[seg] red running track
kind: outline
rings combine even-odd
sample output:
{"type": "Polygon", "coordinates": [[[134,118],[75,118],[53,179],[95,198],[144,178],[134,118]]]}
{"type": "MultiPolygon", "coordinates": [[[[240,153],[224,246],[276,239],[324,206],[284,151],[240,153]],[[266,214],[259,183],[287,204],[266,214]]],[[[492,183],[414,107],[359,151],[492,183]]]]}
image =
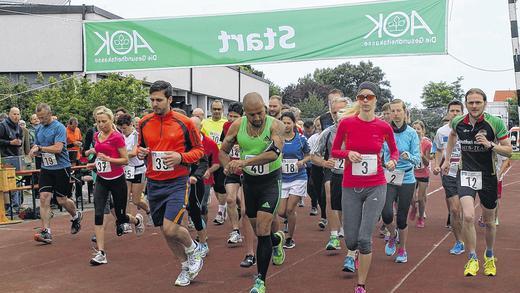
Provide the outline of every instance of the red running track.
{"type": "MultiPolygon", "coordinates": [[[[178,261],[172,256],[158,229],[150,228],[139,239],[133,234],[117,237],[113,228],[108,229],[106,247],[109,264],[92,268],[89,263],[92,251],[89,237],[93,234],[93,212],[88,210],[84,215],[83,230],[77,235],[69,235],[69,216],[54,217],[52,225],[55,242],[51,245],[41,245],[33,241],[32,237],[39,222],[26,222],[18,225],[0,226],[0,292],[162,292],[249,292],[257,266],[248,269],[240,268],[238,263],[244,258],[244,248],[227,248],[225,243],[230,229],[229,225],[217,226],[209,224],[209,243],[211,251],[206,259],[203,270],[189,287],[181,288],[172,286],[180,268],[178,261]]],[[[367,292],[461,292],[468,290],[475,292],[520,292],[516,284],[519,274],[518,265],[520,261],[520,234],[518,228],[520,217],[520,164],[515,164],[506,177],[504,193],[500,210],[500,224],[498,228],[496,248],[498,275],[494,277],[486,277],[481,274],[473,278],[463,277],[463,267],[467,259],[466,255],[451,256],[448,252],[454,242],[453,235],[444,227],[447,215],[444,196],[438,177],[433,178],[429,190],[430,194],[427,209],[426,227],[422,229],[415,228],[415,223],[410,223],[408,250],[409,257],[407,264],[395,264],[393,258],[384,256],[384,242],[375,235],[373,264],[367,282],[367,292]]],[[[298,208],[299,216],[297,229],[295,234],[296,248],[287,251],[286,261],[281,267],[270,266],[267,283],[268,292],[353,292],[356,276],[341,271],[345,250],[330,253],[324,249],[329,236],[329,231],[320,232],[317,225],[318,217],[308,216],[310,202],[306,199],[306,207],[298,208]]],[[[477,227],[478,235],[477,253],[481,259],[485,248],[484,229],[477,227]]],[[[209,215],[215,215],[215,200],[209,215]]],[[[113,227],[112,219],[107,227],[113,227]]]]}

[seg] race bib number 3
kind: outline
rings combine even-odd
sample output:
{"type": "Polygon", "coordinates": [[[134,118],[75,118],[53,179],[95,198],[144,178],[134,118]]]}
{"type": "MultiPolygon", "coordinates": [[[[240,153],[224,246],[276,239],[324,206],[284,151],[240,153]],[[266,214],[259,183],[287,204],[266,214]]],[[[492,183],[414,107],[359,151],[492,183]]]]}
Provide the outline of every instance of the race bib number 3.
{"type": "Polygon", "coordinates": [[[481,190],[482,188],[482,172],[478,171],[472,171],[474,172],[466,171],[461,171],[461,186],[465,187],[469,187],[473,189],[474,190],[481,190]]]}
{"type": "Polygon", "coordinates": [[[47,167],[54,166],[58,164],[55,154],[49,153],[42,153],[42,162],[43,166],[47,167]]]}
{"type": "Polygon", "coordinates": [[[125,166],[124,168],[125,178],[128,179],[134,179],[135,177],[135,167],[131,166],[125,166]]]}
{"type": "MultiPolygon", "coordinates": [[[[264,175],[269,173],[269,164],[263,164],[265,165],[260,165],[246,166],[246,168],[245,168],[248,172],[249,173],[253,175],[264,175]]],[[[245,158],[246,159],[252,158],[256,156],[252,155],[246,155],[245,158]]]]}
{"type": "Polygon", "coordinates": [[[297,164],[298,160],[296,159],[283,159],[282,164],[282,173],[287,174],[291,174],[299,172],[297,164]]]}
{"type": "Polygon", "coordinates": [[[152,152],[152,167],[153,171],[163,172],[168,171],[172,171],[175,169],[172,167],[170,167],[166,165],[164,158],[167,156],[168,152],[152,152]]]}
{"type": "Polygon", "coordinates": [[[401,186],[403,182],[405,173],[403,170],[396,170],[392,171],[392,172],[385,169],[385,176],[388,184],[396,185],[401,186]]]}
{"type": "Polygon", "coordinates": [[[357,163],[352,163],[352,175],[357,176],[368,176],[377,174],[377,155],[361,155],[362,159],[362,161],[357,163]]]}
{"type": "Polygon", "coordinates": [[[110,162],[105,161],[98,159],[96,159],[95,163],[97,172],[100,173],[108,173],[112,171],[110,162]]]}

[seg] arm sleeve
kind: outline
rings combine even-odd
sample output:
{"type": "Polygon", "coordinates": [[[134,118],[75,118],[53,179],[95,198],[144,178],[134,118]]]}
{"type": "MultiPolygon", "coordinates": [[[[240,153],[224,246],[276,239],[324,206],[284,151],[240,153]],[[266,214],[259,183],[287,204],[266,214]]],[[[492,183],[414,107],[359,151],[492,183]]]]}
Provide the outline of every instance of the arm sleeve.
{"type": "Polygon", "coordinates": [[[392,128],[388,125],[387,124],[385,138],[387,145],[389,149],[390,159],[396,160],[394,161],[397,162],[399,158],[399,151],[396,144],[395,139],[392,128]]]}
{"type": "Polygon", "coordinates": [[[57,129],[56,134],[54,141],[54,143],[62,142],[65,146],[67,141],[66,131],[65,127],[61,125],[60,126],[55,129],[57,129]]]}
{"type": "Polygon", "coordinates": [[[307,139],[303,136],[301,136],[301,141],[303,148],[303,152],[304,154],[308,154],[310,153],[310,149],[307,139]]]}
{"type": "Polygon", "coordinates": [[[218,164],[220,164],[219,157],[219,152],[218,145],[211,140],[210,139],[211,143],[211,154],[212,160],[211,165],[218,164]]]}
{"type": "Polygon", "coordinates": [[[331,156],[335,158],[341,158],[339,159],[347,158],[348,156],[349,150],[343,150],[341,149],[347,135],[346,128],[347,128],[346,123],[347,120],[342,120],[339,125],[337,131],[335,138],[332,145],[332,152],[331,156]]]}
{"type": "Polygon", "coordinates": [[[506,128],[504,123],[501,119],[497,119],[496,128],[496,132],[497,132],[496,136],[498,140],[501,140],[505,139],[509,137],[509,134],[506,128]]]}
{"type": "Polygon", "coordinates": [[[314,150],[313,148],[312,153],[320,156],[324,156],[325,147],[325,135],[323,135],[327,132],[322,132],[317,138],[316,140],[314,150]]]}
{"type": "Polygon", "coordinates": [[[435,148],[441,150],[443,149],[443,147],[441,139],[441,135],[439,131],[437,131],[433,141],[433,145],[435,145],[435,148]]]}
{"type": "Polygon", "coordinates": [[[416,132],[414,130],[414,132],[411,136],[412,138],[410,142],[410,151],[411,149],[409,161],[411,161],[414,166],[419,166],[422,159],[421,158],[420,141],[418,136],[416,132]]]}
{"type": "Polygon", "coordinates": [[[204,154],[204,149],[201,142],[200,135],[199,131],[195,128],[193,123],[189,120],[187,120],[186,123],[188,134],[192,148],[186,152],[181,153],[182,163],[193,164],[200,160],[204,154]]]}
{"type": "Polygon", "coordinates": [[[83,148],[83,156],[87,156],[85,155],[85,151],[89,150],[92,146],[93,140],[92,142],[93,134],[93,129],[91,128],[89,128],[86,133],[83,148]]]}
{"type": "Polygon", "coordinates": [[[3,124],[0,124],[0,146],[8,146],[10,145],[10,141],[8,139],[4,139],[4,137],[6,133],[5,128],[4,129],[3,124]]]}

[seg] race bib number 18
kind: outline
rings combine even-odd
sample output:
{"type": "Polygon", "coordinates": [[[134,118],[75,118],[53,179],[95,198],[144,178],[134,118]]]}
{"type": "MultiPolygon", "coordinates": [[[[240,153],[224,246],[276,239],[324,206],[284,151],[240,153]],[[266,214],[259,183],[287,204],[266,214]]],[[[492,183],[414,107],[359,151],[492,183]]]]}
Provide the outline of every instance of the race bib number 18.
{"type": "Polygon", "coordinates": [[[55,155],[56,154],[48,153],[42,153],[42,162],[43,166],[47,167],[52,166],[58,165],[57,164],[57,159],[55,155]]]}
{"type": "Polygon", "coordinates": [[[357,176],[368,176],[377,174],[377,155],[361,155],[362,159],[362,161],[357,163],[352,163],[352,175],[357,176]]]}
{"type": "Polygon", "coordinates": [[[296,173],[298,172],[298,168],[297,164],[298,160],[296,159],[283,159],[282,164],[282,173],[289,174],[296,173]]]}
{"type": "Polygon", "coordinates": [[[152,152],[152,165],[153,171],[157,171],[161,172],[168,171],[172,171],[175,169],[172,167],[167,166],[164,159],[167,155],[168,152],[162,152],[156,151],[158,152],[152,152]]]}
{"type": "Polygon", "coordinates": [[[474,172],[466,171],[461,171],[461,186],[465,187],[469,187],[473,189],[474,190],[481,190],[482,188],[482,172],[478,171],[472,171],[474,172]]]}

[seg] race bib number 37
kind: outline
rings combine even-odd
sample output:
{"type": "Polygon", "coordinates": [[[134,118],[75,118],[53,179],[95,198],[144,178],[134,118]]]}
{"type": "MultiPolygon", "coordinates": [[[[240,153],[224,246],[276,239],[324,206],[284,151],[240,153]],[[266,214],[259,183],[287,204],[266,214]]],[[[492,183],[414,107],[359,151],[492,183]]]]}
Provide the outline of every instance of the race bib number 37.
{"type": "Polygon", "coordinates": [[[357,176],[368,176],[377,174],[377,155],[361,155],[362,159],[362,161],[357,163],[352,163],[352,175],[357,176]]]}
{"type": "Polygon", "coordinates": [[[168,153],[169,152],[162,152],[158,151],[156,152],[152,152],[152,167],[153,171],[163,172],[168,171],[172,171],[175,169],[172,167],[170,167],[166,165],[165,160],[164,160],[168,153]]]}
{"type": "Polygon", "coordinates": [[[97,172],[100,173],[108,173],[112,171],[110,162],[105,161],[98,159],[96,159],[95,163],[97,172]]]}

